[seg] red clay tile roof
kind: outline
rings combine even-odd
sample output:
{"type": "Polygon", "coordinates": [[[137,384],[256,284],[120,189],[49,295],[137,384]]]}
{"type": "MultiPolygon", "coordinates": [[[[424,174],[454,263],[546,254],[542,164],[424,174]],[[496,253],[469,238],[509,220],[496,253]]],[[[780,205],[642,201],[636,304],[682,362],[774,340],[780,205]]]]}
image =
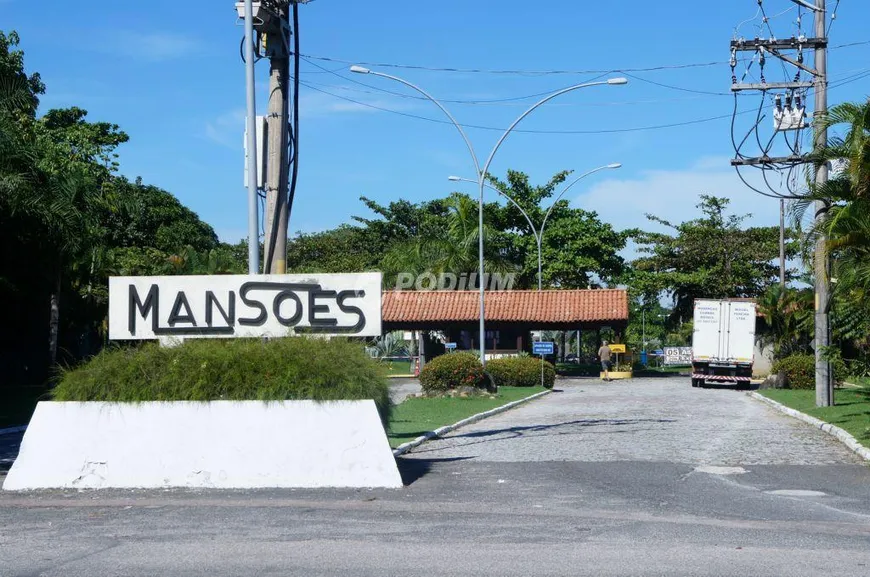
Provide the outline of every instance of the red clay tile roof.
{"type": "MultiPolygon", "coordinates": [[[[550,290],[486,291],[485,296],[485,320],[490,321],[538,322],[547,323],[572,323],[628,320],[628,299],[626,290],[616,289],[595,290],[550,290]]],[[[462,322],[477,320],[479,316],[479,291],[384,291],[382,307],[383,322],[388,323],[435,322],[453,321],[462,322]]]]}

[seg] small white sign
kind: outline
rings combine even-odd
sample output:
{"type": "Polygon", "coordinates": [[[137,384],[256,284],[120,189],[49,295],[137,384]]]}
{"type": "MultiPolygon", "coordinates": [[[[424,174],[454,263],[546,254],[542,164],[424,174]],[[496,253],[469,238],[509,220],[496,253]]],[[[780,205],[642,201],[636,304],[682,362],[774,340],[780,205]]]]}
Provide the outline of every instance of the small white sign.
{"type": "Polygon", "coordinates": [[[669,366],[687,366],[692,364],[692,347],[666,347],[664,350],[664,365],[669,366]]]}
{"type": "Polygon", "coordinates": [[[285,275],[219,275],[197,276],[119,277],[109,278],[109,338],[113,340],[143,340],[167,337],[200,338],[279,337],[294,333],[312,333],[321,335],[378,336],[382,334],[381,273],[355,273],[351,274],[285,275]]]}

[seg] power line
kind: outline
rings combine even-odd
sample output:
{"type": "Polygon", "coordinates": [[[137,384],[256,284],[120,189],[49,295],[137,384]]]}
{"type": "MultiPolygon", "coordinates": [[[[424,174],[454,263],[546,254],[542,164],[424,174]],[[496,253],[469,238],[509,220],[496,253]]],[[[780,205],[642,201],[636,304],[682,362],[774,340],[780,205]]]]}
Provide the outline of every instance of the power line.
{"type": "MultiPolygon", "coordinates": [[[[304,57],[303,59],[323,72],[331,74],[345,81],[365,87],[371,90],[403,98],[418,100],[427,100],[424,96],[411,95],[382,88],[362,82],[354,78],[348,77],[326,68],[304,57]]],[[[646,83],[673,90],[709,96],[730,96],[730,93],[705,91],[656,82],[632,74],[623,70],[615,70],[589,78],[589,82],[597,80],[609,73],[620,73],[646,83]]],[[[553,91],[547,91],[523,96],[493,99],[478,99],[474,100],[464,99],[438,99],[444,103],[477,105],[484,104],[495,104],[527,100],[548,95],[553,91]]]]}
{"type": "Polygon", "coordinates": [[[627,76],[636,80],[653,85],[673,90],[704,95],[717,96],[731,96],[731,94],[727,92],[718,92],[698,90],[662,83],[643,78],[633,74],[623,71],[614,71],[617,72],[621,72],[627,76]]]}
{"type": "MultiPolygon", "coordinates": [[[[550,70],[518,69],[492,69],[474,68],[442,67],[358,60],[347,60],[334,57],[321,56],[308,54],[299,55],[308,61],[315,60],[346,65],[361,65],[369,67],[391,68],[417,70],[432,72],[493,74],[504,75],[524,75],[533,76],[556,75],[580,75],[603,74],[618,72],[651,72],[669,70],[676,70],[728,65],[730,61],[717,61],[644,67],[616,67],[609,69],[584,70],[554,69],[550,70]]],[[[870,40],[864,40],[828,47],[832,50],[870,44],[870,40]]],[[[338,68],[333,72],[338,72],[344,68],[338,68]]]]}
{"type": "MultiPolygon", "coordinates": [[[[595,102],[565,102],[552,104],[553,107],[597,107],[665,103],[703,99],[707,93],[696,96],[623,101],[595,102]]],[[[306,86],[372,95],[389,94],[399,97],[416,100],[428,100],[422,97],[380,90],[376,88],[368,89],[342,85],[317,82],[308,80],[306,86]]],[[[439,99],[442,103],[447,102],[462,105],[510,106],[529,106],[526,102],[518,101],[545,96],[552,93],[552,90],[534,95],[485,101],[473,100],[459,100],[439,99]]]]}
{"type": "MultiPolygon", "coordinates": [[[[345,81],[368,88],[375,91],[403,98],[418,100],[427,100],[424,96],[411,95],[378,87],[341,74],[336,71],[325,68],[303,56],[302,58],[311,65],[316,67],[324,73],[328,73],[345,81]]],[[[553,91],[546,91],[522,96],[491,99],[462,100],[460,99],[439,99],[443,103],[466,104],[486,104],[508,102],[524,100],[546,96],[553,91]]],[[[598,76],[589,80],[592,81],[602,77],[598,76]]],[[[346,70],[343,66],[340,70],[346,70]]]]}
{"type": "MultiPolygon", "coordinates": [[[[573,134],[582,135],[619,133],[647,131],[679,127],[716,121],[732,117],[732,113],[674,123],[617,129],[585,130],[547,130],[515,129],[514,132],[533,134],[560,134],[569,135],[573,134]]],[[[313,86],[303,81],[302,85],[317,92],[364,107],[397,115],[438,124],[453,124],[448,121],[400,111],[364,102],[336,94],[313,86]]],[[[856,75],[850,79],[833,84],[828,88],[837,88],[854,82],[870,76],[870,68],[862,74],[856,75]]],[[[504,131],[504,128],[470,124],[461,124],[462,127],[467,128],[491,131],[504,131]]],[[[739,116],[751,113],[756,113],[758,109],[754,109],[739,111],[734,116],[739,116]]],[[[773,104],[769,104],[762,109],[772,108],[773,104]]]]}
{"type": "Polygon", "coordinates": [[[670,70],[706,67],[728,64],[728,61],[720,61],[710,62],[635,68],[619,68],[595,70],[538,70],[504,69],[457,68],[449,67],[432,67],[417,65],[346,60],[330,57],[303,54],[302,57],[309,60],[316,60],[351,65],[356,64],[371,67],[409,69],[436,72],[468,73],[540,76],[547,75],[573,75],[606,74],[618,71],[627,72],[647,72],[663,70],[670,70]]]}
{"type": "MultiPolygon", "coordinates": [[[[704,123],[731,117],[731,113],[712,117],[667,124],[617,129],[587,130],[544,130],[516,129],[512,132],[534,134],[605,134],[655,130],[704,123]]],[[[454,125],[448,121],[395,110],[342,96],[323,90],[302,82],[303,85],[312,90],[358,105],[377,110],[433,123],[454,125]]],[[[460,124],[465,128],[503,132],[505,128],[480,125],[466,124],[460,124]]],[[[738,115],[744,114],[755,111],[753,110],[739,112],[738,115]]]]}

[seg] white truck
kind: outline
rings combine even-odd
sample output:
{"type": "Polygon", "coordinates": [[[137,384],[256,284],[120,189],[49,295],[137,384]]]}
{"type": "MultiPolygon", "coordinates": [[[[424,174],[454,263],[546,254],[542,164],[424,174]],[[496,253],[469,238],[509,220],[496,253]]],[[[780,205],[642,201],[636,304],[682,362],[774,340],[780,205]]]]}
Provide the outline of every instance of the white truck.
{"type": "Polygon", "coordinates": [[[729,300],[697,299],[694,304],[694,329],[692,353],[692,387],[700,387],[710,383],[733,384],[742,389],[749,388],[754,360],[756,315],[756,303],[744,300],[729,300]]]}

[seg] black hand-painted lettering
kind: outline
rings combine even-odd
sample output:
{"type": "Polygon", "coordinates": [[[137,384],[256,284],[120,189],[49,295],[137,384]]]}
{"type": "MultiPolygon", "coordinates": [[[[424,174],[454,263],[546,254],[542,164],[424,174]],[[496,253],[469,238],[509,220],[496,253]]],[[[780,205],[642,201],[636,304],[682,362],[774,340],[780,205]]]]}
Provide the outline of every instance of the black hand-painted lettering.
{"type": "Polygon", "coordinates": [[[240,298],[245,305],[252,308],[258,309],[261,313],[257,316],[252,318],[242,318],[238,319],[239,324],[245,326],[260,326],[264,325],[268,317],[267,309],[262,302],[254,299],[248,298],[247,293],[252,290],[272,287],[271,283],[257,282],[245,282],[240,288],[239,294],[240,298]]]}
{"type": "Polygon", "coordinates": [[[322,304],[316,304],[317,298],[334,298],[338,295],[336,291],[326,290],[313,290],[308,293],[309,295],[308,316],[310,327],[334,327],[338,325],[338,320],[334,318],[317,318],[318,313],[329,313],[329,306],[322,304]]]}
{"type": "Polygon", "coordinates": [[[174,328],[176,324],[183,323],[190,323],[196,328],[197,324],[192,312],[186,295],[184,291],[179,291],[174,302],[168,321],[168,325],[174,328]],[[181,314],[181,310],[183,307],[185,314],[181,314]]]}
{"type": "Polygon", "coordinates": [[[297,295],[290,290],[283,290],[275,296],[273,303],[273,313],[280,324],[284,326],[295,326],[302,317],[303,309],[301,301],[297,295]],[[295,304],[295,311],[292,317],[286,318],[281,316],[280,308],[285,300],[293,300],[295,304]]]}
{"type": "Polygon", "coordinates": [[[341,332],[354,333],[360,332],[366,325],[366,319],[362,310],[355,306],[346,305],[345,300],[352,298],[363,298],[366,294],[364,290],[345,290],[338,292],[336,300],[338,306],[341,311],[350,314],[356,314],[358,318],[357,323],[353,326],[341,328],[341,332]]]}
{"type": "Polygon", "coordinates": [[[213,308],[216,307],[227,325],[231,327],[235,325],[235,293],[229,290],[228,310],[225,310],[217,299],[213,291],[206,291],[206,300],[205,305],[206,309],[205,318],[207,326],[212,328],[213,324],[213,308]]]}
{"type": "Polygon", "coordinates": [[[129,305],[128,314],[128,329],[131,335],[136,335],[136,316],[137,312],[142,315],[143,321],[147,319],[149,312],[152,316],[151,317],[152,332],[157,332],[159,325],[159,288],[157,284],[152,284],[143,304],[134,284],[129,284],[128,301],[129,305]]]}

